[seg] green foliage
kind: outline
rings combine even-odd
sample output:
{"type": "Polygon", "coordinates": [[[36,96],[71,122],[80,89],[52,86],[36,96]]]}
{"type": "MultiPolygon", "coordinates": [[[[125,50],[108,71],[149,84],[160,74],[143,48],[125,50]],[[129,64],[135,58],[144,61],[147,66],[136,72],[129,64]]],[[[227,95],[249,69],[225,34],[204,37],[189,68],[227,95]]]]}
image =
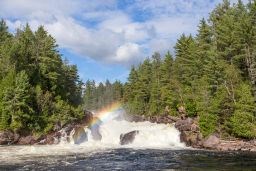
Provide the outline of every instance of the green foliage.
{"type": "Polygon", "coordinates": [[[142,64],[132,68],[127,82],[124,89],[124,100],[127,110],[131,113],[145,115],[149,114],[151,115],[168,114],[175,115],[186,114],[187,116],[194,117],[198,116],[200,128],[204,136],[208,135],[215,132],[219,133],[221,137],[230,136],[234,136],[246,138],[256,138],[255,133],[256,107],[256,49],[256,1],[250,2],[246,6],[239,0],[237,4],[231,5],[228,0],[223,0],[210,14],[210,18],[206,20],[202,19],[198,27],[198,34],[194,37],[182,34],[175,46],[175,56],[173,60],[169,52],[162,58],[157,52],[150,59],[146,59],[142,64]],[[184,110],[177,111],[179,108],[184,110]]]}
{"type": "Polygon", "coordinates": [[[238,100],[237,101],[235,105],[236,110],[235,111],[228,122],[228,123],[231,128],[231,133],[235,135],[236,136],[246,138],[252,138],[256,137],[256,118],[255,116],[256,108],[253,96],[251,92],[251,86],[247,84],[244,83],[240,85],[239,89],[237,89],[236,94],[238,100]]]}
{"type": "Polygon", "coordinates": [[[187,116],[192,117],[198,116],[197,115],[197,111],[198,113],[197,109],[196,102],[191,99],[189,99],[186,103],[186,108],[187,116]]]}
{"type": "Polygon", "coordinates": [[[233,115],[230,119],[232,129],[232,133],[236,136],[244,138],[252,138],[256,137],[256,123],[255,116],[252,115],[254,114],[244,111],[240,110],[236,110],[233,115]]]}
{"type": "Polygon", "coordinates": [[[215,132],[216,130],[218,118],[218,116],[213,114],[204,113],[203,112],[200,116],[199,122],[200,130],[204,137],[206,137],[211,134],[215,132]]]}
{"type": "Polygon", "coordinates": [[[4,20],[0,20],[0,25],[0,129],[3,130],[10,129],[16,131],[21,131],[32,132],[36,134],[50,131],[57,122],[61,122],[66,123],[77,118],[81,118],[81,106],[82,84],[78,77],[76,65],[69,65],[67,61],[63,61],[58,51],[55,39],[48,34],[41,25],[36,32],[33,32],[28,24],[22,29],[18,29],[14,36],[8,32],[8,28],[4,20]]]}
{"type": "Polygon", "coordinates": [[[107,81],[103,84],[101,81],[97,87],[96,84],[94,81],[87,80],[87,81],[85,84],[84,97],[83,95],[84,107],[88,110],[97,110],[109,105],[113,103],[114,102],[121,102],[123,97],[123,84],[119,81],[115,81],[114,83],[110,83],[109,80],[105,80],[107,81]]]}
{"type": "Polygon", "coordinates": [[[34,33],[27,24],[23,30],[18,29],[15,35],[10,34],[3,19],[0,23],[0,129],[11,129],[15,130],[28,129],[33,132],[47,132],[54,128],[55,123],[60,121],[62,125],[82,117],[82,106],[90,110],[96,110],[117,101],[122,101],[128,112],[133,114],[148,115],[158,115],[163,114],[178,115],[185,114],[191,117],[199,117],[199,125],[203,135],[207,136],[215,132],[219,133],[221,137],[230,136],[241,137],[250,139],[256,137],[256,60],[256,1],[251,1],[246,5],[239,0],[237,4],[231,5],[228,0],[223,0],[210,14],[209,19],[201,19],[196,36],[182,34],[174,47],[175,53],[174,58],[168,51],[163,57],[158,53],[154,53],[151,58],[146,58],[141,64],[132,67],[127,81],[124,85],[118,81],[111,83],[107,80],[104,84],[88,80],[85,85],[85,89],[81,89],[83,85],[79,79],[76,66],[69,65],[67,61],[63,61],[57,49],[55,39],[49,35],[42,26],[34,33]]]}

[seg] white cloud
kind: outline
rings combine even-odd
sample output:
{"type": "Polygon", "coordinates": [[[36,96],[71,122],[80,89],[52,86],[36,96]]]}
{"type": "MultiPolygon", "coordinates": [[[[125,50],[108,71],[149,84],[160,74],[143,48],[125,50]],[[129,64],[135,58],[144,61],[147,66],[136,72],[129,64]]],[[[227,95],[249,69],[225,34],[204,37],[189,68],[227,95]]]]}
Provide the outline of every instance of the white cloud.
{"type": "Polygon", "coordinates": [[[138,44],[132,43],[127,43],[121,46],[117,49],[116,54],[113,59],[114,61],[121,62],[132,62],[130,61],[136,62],[137,59],[143,55],[142,52],[141,48],[138,44]]]}
{"type": "Polygon", "coordinates": [[[96,59],[101,59],[104,61],[108,61],[109,58],[114,55],[116,50],[123,41],[122,35],[118,33],[113,32],[109,30],[97,30],[89,29],[78,24],[72,18],[64,19],[58,19],[58,22],[52,24],[46,25],[46,26],[50,33],[54,35],[58,41],[61,46],[72,50],[72,51],[77,53],[83,55],[96,59]]]}
{"type": "Polygon", "coordinates": [[[4,0],[0,0],[0,16],[7,19],[7,23],[12,30],[28,22],[34,31],[39,25],[43,25],[56,39],[61,48],[65,48],[84,57],[93,59],[98,61],[110,63],[117,63],[127,65],[137,62],[148,56],[155,51],[159,51],[163,53],[167,50],[172,48],[177,37],[183,33],[195,33],[197,24],[201,18],[207,16],[210,11],[220,0],[190,0],[192,1],[184,0],[135,0],[135,2],[130,4],[123,9],[119,9],[116,0],[72,0],[4,0]],[[140,21],[136,19],[138,11],[143,15],[147,15],[147,19],[140,21]]]}

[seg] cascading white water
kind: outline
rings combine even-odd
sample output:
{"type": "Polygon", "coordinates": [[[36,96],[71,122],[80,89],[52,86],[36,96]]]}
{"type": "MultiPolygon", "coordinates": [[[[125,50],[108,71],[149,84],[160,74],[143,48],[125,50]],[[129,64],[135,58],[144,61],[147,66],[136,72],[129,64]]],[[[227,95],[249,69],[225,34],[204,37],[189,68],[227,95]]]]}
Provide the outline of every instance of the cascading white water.
{"type": "Polygon", "coordinates": [[[93,155],[94,152],[111,149],[120,148],[138,148],[143,149],[148,148],[161,149],[165,148],[172,149],[181,149],[186,148],[184,144],[180,142],[180,134],[178,130],[171,124],[159,124],[147,122],[129,122],[122,118],[123,111],[117,111],[119,112],[108,113],[108,116],[100,126],[100,133],[102,137],[101,141],[97,141],[93,140],[91,132],[89,128],[84,128],[88,136],[88,140],[78,145],[73,143],[72,142],[72,138],[70,143],[66,141],[67,137],[66,133],[62,132],[61,144],[53,145],[44,145],[22,146],[9,146],[1,149],[0,154],[0,161],[11,161],[22,162],[22,158],[29,156],[29,157],[34,156],[62,155],[78,153],[82,153],[85,155],[93,155]],[[140,131],[139,132],[132,143],[125,145],[120,145],[120,135],[136,130],[140,131]]]}
{"type": "Polygon", "coordinates": [[[182,148],[186,146],[180,142],[180,134],[178,130],[171,124],[161,124],[146,122],[148,121],[142,122],[131,122],[127,121],[122,117],[123,111],[119,111],[117,112],[108,113],[109,119],[104,121],[100,126],[100,133],[102,137],[101,141],[97,141],[93,140],[90,129],[84,128],[88,133],[88,139],[89,140],[79,145],[90,146],[94,146],[112,148],[126,147],[133,148],[182,148]],[[134,141],[130,144],[122,146],[120,144],[120,135],[128,133],[136,130],[140,131],[135,137],[134,141]]]}

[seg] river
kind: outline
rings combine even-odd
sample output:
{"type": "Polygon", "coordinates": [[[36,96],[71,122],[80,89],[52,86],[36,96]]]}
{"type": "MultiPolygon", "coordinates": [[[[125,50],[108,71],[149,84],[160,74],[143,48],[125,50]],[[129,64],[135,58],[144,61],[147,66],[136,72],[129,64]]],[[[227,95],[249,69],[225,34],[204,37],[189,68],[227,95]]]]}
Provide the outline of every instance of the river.
{"type": "Polygon", "coordinates": [[[94,140],[89,129],[85,128],[88,136],[86,141],[79,144],[69,143],[63,141],[57,145],[10,146],[0,146],[0,170],[89,170],[94,170],[98,171],[105,170],[145,170],[147,171],[156,170],[228,170],[232,171],[239,170],[246,170],[251,171],[256,170],[256,153],[236,152],[218,152],[192,149],[185,146],[179,139],[180,132],[171,124],[159,124],[147,122],[130,122],[125,120],[121,117],[120,112],[108,113],[104,115],[103,123],[100,126],[100,133],[102,137],[101,141],[94,140]],[[140,131],[132,143],[127,145],[120,145],[120,135],[135,130],[140,131]]]}

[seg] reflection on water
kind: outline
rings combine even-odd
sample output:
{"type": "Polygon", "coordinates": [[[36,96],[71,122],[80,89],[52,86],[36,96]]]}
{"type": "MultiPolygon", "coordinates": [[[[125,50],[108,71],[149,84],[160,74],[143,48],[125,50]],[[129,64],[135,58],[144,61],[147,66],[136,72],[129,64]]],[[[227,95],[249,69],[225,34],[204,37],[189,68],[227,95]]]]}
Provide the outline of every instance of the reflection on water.
{"type": "MultiPolygon", "coordinates": [[[[120,149],[107,149],[95,150],[79,153],[77,148],[77,151],[67,153],[64,149],[62,153],[54,154],[54,149],[52,146],[52,154],[48,153],[47,155],[29,155],[18,155],[8,160],[1,159],[0,170],[112,170],[185,170],[231,170],[229,171],[244,170],[251,171],[256,170],[256,153],[228,152],[216,152],[196,150],[192,150],[148,149],[132,149],[128,148],[120,149]]],[[[2,152],[5,147],[1,147],[0,149],[2,152]]]]}

